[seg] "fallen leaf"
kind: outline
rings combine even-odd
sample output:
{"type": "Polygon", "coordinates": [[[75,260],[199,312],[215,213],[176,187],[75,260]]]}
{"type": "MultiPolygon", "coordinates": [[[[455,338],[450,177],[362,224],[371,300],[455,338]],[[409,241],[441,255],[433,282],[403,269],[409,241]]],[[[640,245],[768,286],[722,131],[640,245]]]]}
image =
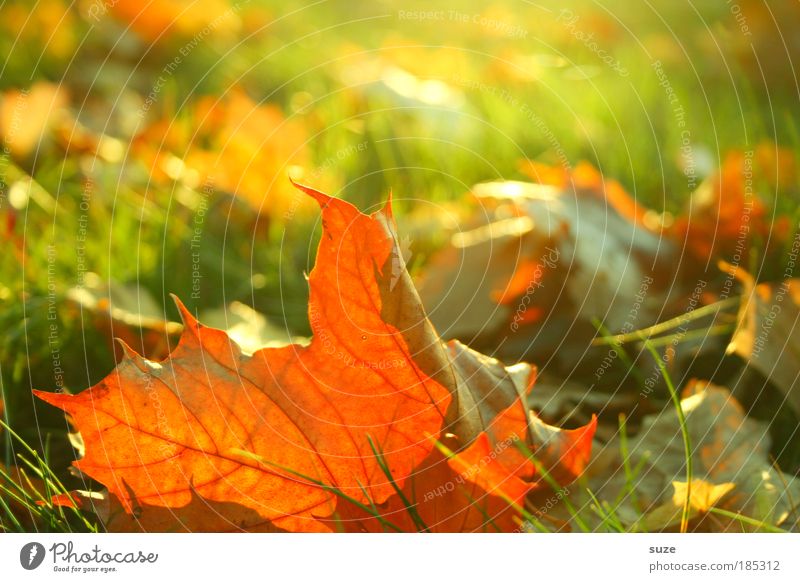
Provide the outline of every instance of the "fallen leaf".
{"type": "MultiPolygon", "coordinates": [[[[590,456],[596,418],[584,427],[573,430],[563,430],[545,424],[526,408],[526,395],[498,414],[469,446],[458,452],[448,451],[447,458],[437,451],[412,475],[402,493],[394,496],[379,508],[380,514],[406,532],[421,528],[411,517],[412,510],[429,532],[518,532],[523,530],[522,510],[526,507],[526,497],[533,491],[543,487],[551,491],[536,466],[522,449],[528,450],[560,485],[569,485],[582,473],[590,456]]],[[[346,505],[341,510],[339,524],[347,530],[382,531],[385,526],[362,510],[346,505]]],[[[529,390],[534,388],[534,376],[529,378],[529,390]]],[[[539,513],[535,507],[527,507],[533,514],[539,513]]]]}
{"type": "Polygon", "coordinates": [[[72,306],[82,315],[89,315],[93,324],[107,339],[115,353],[116,361],[121,361],[124,356],[124,349],[112,339],[118,338],[148,358],[156,360],[166,357],[169,352],[170,341],[178,338],[183,326],[179,323],[165,320],[165,312],[145,289],[136,284],[124,284],[104,281],[94,273],[86,273],[82,285],[67,290],[68,305],[72,306]]]}
{"type": "Polygon", "coordinates": [[[553,171],[542,184],[508,181],[481,183],[471,188],[477,204],[474,218],[466,222],[464,230],[453,235],[451,244],[432,257],[419,281],[421,297],[431,313],[432,322],[444,335],[465,338],[472,346],[511,359],[555,357],[573,368],[576,361],[586,357],[587,345],[597,336],[593,320],[598,317],[612,333],[643,328],[680,311],[679,301],[686,290],[674,268],[676,244],[661,233],[659,216],[641,206],[615,181],[607,180],[588,164],[580,164],[573,172],[553,171]]]}
{"type": "Polygon", "coordinates": [[[596,429],[596,418],[580,429],[566,430],[548,425],[531,413],[529,421],[530,437],[524,433],[501,431],[502,439],[490,439],[487,433],[483,433],[464,451],[453,456],[448,462],[464,479],[477,485],[487,493],[498,496],[511,505],[521,508],[525,496],[538,487],[548,483],[530,458],[519,450],[517,443],[523,443],[551,478],[560,485],[569,485],[582,474],[590,458],[593,436],[596,429]]]}
{"type": "Polygon", "coordinates": [[[674,491],[673,498],[674,505],[682,505],[688,494],[690,507],[699,512],[706,513],[713,507],[726,495],[735,488],[735,483],[725,483],[717,485],[709,483],[703,480],[693,480],[689,490],[688,483],[677,481],[673,482],[674,491]]]}
{"type": "Polygon", "coordinates": [[[673,496],[671,501],[649,512],[643,517],[641,526],[646,531],[663,531],[680,525],[688,488],[689,502],[689,521],[696,520],[698,516],[702,519],[709,511],[713,507],[735,487],[735,483],[725,483],[718,485],[712,484],[700,479],[692,480],[690,489],[687,482],[676,481],[672,483],[674,490],[673,496]]]}
{"type": "Polygon", "coordinates": [[[684,214],[676,218],[669,230],[671,235],[684,246],[694,259],[686,267],[704,270],[718,258],[746,267],[750,261],[749,250],[754,240],[769,240],[770,224],[768,220],[765,206],[754,188],[754,177],[760,169],[755,165],[753,152],[732,151],[727,155],[719,172],[707,179],[693,192],[684,214]]]}
{"type": "Polygon", "coordinates": [[[494,342],[494,336],[507,327],[514,308],[507,303],[504,292],[520,263],[527,256],[536,257],[543,246],[541,239],[528,236],[533,226],[529,218],[512,212],[506,213],[504,208],[489,208],[479,208],[476,214],[485,219],[467,220],[461,231],[454,233],[449,244],[432,256],[418,282],[420,295],[436,328],[445,336],[463,338],[471,342],[482,337],[486,346],[494,342]]]}
{"type": "MultiPolygon", "coordinates": [[[[433,533],[510,532],[518,529],[519,511],[499,496],[489,494],[477,484],[469,481],[451,466],[444,454],[435,449],[422,465],[416,469],[402,490],[405,500],[399,495],[394,495],[376,508],[381,516],[401,531],[418,531],[422,529],[410,515],[408,502],[428,531],[433,533]]],[[[351,532],[372,532],[393,531],[372,515],[349,503],[341,503],[332,527],[351,532]]]]}
{"type": "MultiPolygon", "coordinates": [[[[717,504],[724,509],[778,527],[797,512],[797,504],[800,499],[800,480],[780,473],[768,460],[770,440],[766,426],[748,416],[727,389],[694,379],[686,388],[681,403],[693,450],[693,479],[705,482],[712,492],[718,493],[731,484],[736,486],[717,504]],[[714,490],[714,485],[724,488],[714,490]]],[[[668,405],[662,413],[644,419],[638,435],[629,441],[629,466],[643,465],[632,485],[638,501],[637,510],[646,514],[661,506],[674,505],[675,481],[686,483],[686,468],[684,447],[676,411],[668,405]]],[[[608,467],[592,476],[593,488],[599,495],[616,496],[624,485],[625,478],[621,469],[610,478],[608,467]]],[[[754,529],[735,520],[724,520],[715,515],[714,531],[754,529]]],[[[653,519],[664,525],[663,508],[660,515],[653,519]]],[[[703,507],[701,494],[694,502],[699,507],[703,507]]],[[[633,502],[626,494],[624,503],[633,502]]],[[[606,448],[613,450],[616,444],[611,443],[606,448]]]]}
{"type": "Polygon", "coordinates": [[[555,187],[560,190],[571,190],[582,191],[599,199],[621,216],[643,228],[654,229],[656,221],[653,213],[640,205],[629,195],[618,181],[605,177],[592,165],[584,161],[579,162],[574,169],[569,170],[562,166],[550,166],[526,160],[520,164],[520,169],[537,183],[555,187]]]}
{"type": "Polygon", "coordinates": [[[186,508],[196,496],[220,506],[230,503],[254,511],[277,527],[292,531],[317,531],[331,528],[316,518],[328,518],[337,506],[332,487],[363,503],[384,503],[429,455],[443,426],[457,435],[458,446],[465,446],[526,390],[531,367],[522,364],[508,368],[453,341],[446,347],[429,324],[407,272],[396,281],[389,262],[397,241],[389,207],[366,217],[350,204],[302,186],[322,207],[323,233],[315,266],[310,275],[309,318],[314,335],[309,345],[265,348],[248,357],[224,332],[204,327],[179,303],[185,326],[178,345],[167,360],[157,363],[145,359],[129,349],[113,373],[97,385],[77,395],[36,392],[38,397],[69,412],[85,441],[86,456],[75,463],[76,468],[106,486],[128,514],[138,507],[186,508]],[[391,481],[382,471],[372,447],[377,447],[392,475],[391,481]]]}
{"type": "Polygon", "coordinates": [[[213,190],[232,193],[244,200],[256,211],[274,217],[292,216],[300,210],[309,210],[304,197],[292,189],[286,179],[289,170],[296,165],[302,166],[307,160],[305,129],[297,120],[285,118],[278,105],[256,103],[241,89],[233,88],[222,97],[204,97],[197,100],[182,120],[158,119],[135,137],[134,150],[156,179],[161,181],[178,180],[193,188],[202,189],[207,193],[213,190]]]}
{"type": "MultiPolygon", "coordinates": [[[[569,266],[569,277],[560,289],[572,299],[579,316],[588,321],[595,317],[604,319],[609,329],[618,330],[624,326],[630,312],[630,306],[635,304],[643,281],[655,274],[654,264],[663,265],[675,251],[672,245],[647,225],[646,212],[615,181],[605,179],[589,164],[581,164],[570,174],[565,182],[557,187],[540,185],[510,189],[499,183],[482,184],[475,195],[517,205],[522,213],[532,221],[532,231],[544,244],[540,254],[526,257],[527,261],[521,264],[524,270],[530,271],[530,260],[540,265],[531,275],[522,274],[523,284],[517,284],[517,303],[527,294],[539,293],[540,278],[550,276],[559,265],[569,266]]],[[[642,308],[640,325],[648,325],[652,317],[642,308]]]]}
{"type": "Polygon", "coordinates": [[[728,353],[736,353],[783,392],[787,403],[800,413],[800,279],[788,279],[780,283],[763,283],[756,286],[751,276],[744,274],[743,269],[737,269],[737,276],[745,282],[740,321],[728,347],[728,353]]]}
{"type": "Polygon", "coordinates": [[[130,350],[113,374],[96,386],[75,396],[36,392],[43,399],[71,414],[86,443],[86,456],[74,464],[79,470],[106,485],[129,513],[138,504],[183,508],[195,493],[214,502],[237,501],[279,526],[290,530],[319,530],[315,517],[329,515],[335,506],[333,494],[296,475],[296,473],[338,488],[358,499],[383,501],[394,492],[371,452],[368,436],[381,448],[398,483],[429,454],[432,446],[424,434],[438,434],[450,399],[447,389],[421,371],[400,331],[382,318],[384,303],[378,283],[394,240],[387,235],[388,210],[367,218],[349,204],[309,190],[323,208],[325,230],[318,254],[318,266],[311,272],[309,317],[316,336],[308,347],[265,348],[248,358],[224,332],[204,327],[180,304],[185,327],[177,347],[164,363],[149,362],[130,350]]]}

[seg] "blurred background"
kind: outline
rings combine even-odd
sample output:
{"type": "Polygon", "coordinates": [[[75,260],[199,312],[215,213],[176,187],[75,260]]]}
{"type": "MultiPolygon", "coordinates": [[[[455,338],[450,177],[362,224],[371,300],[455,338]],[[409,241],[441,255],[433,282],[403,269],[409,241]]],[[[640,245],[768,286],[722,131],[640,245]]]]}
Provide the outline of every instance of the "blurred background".
{"type": "MultiPolygon", "coordinates": [[[[733,297],[748,285],[781,280],[790,266],[798,219],[798,81],[794,64],[800,56],[800,3],[768,0],[611,2],[603,0],[460,2],[373,1],[282,2],[263,0],[43,0],[32,2],[5,0],[0,6],[0,233],[0,376],[4,421],[63,469],[73,457],[63,416],[33,401],[30,388],[80,390],[105,377],[115,364],[115,336],[151,357],[163,357],[180,328],[169,293],[177,294],[204,323],[227,329],[246,346],[274,345],[309,335],[306,282],[320,233],[318,208],[290,184],[289,176],[373,212],[393,193],[400,234],[407,237],[406,260],[438,330],[510,362],[529,358],[557,379],[554,385],[605,386],[612,395],[627,382],[642,385],[620,358],[602,368],[607,346],[592,356],[600,328],[621,335],[733,297]],[[537,308],[521,314],[511,298],[530,295],[529,281],[542,282],[536,264],[562,273],[538,294],[537,308]],[[576,192],[557,209],[542,203],[566,190],[576,192]],[[733,262],[742,272],[725,271],[717,261],[733,262]],[[648,295],[631,319],[638,292],[648,295]],[[736,236],[747,222],[746,244],[736,236]],[[465,266],[482,275],[472,282],[465,266]]],[[[724,353],[737,325],[737,307],[729,302],[696,325],[714,333],[679,338],[670,356],[687,378],[701,367],[707,380],[743,383],[740,363],[724,353]]],[[[775,452],[786,470],[797,471],[796,411],[775,405],[783,393],[762,373],[755,395],[741,394],[747,408],[759,413],[759,395],[768,394],[761,416],[777,421],[775,452]]],[[[630,412],[630,402],[618,395],[613,405],[630,412]]],[[[6,439],[4,464],[13,464],[10,441],[6,439]]],[[[610,395],[590,410],[612,406],[610,395]]]]}

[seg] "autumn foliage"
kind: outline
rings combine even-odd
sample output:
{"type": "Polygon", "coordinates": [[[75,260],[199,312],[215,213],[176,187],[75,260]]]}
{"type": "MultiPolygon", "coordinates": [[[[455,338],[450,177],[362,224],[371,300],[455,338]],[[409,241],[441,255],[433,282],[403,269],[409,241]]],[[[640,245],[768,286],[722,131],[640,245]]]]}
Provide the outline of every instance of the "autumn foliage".
{"type": "Polygon", "coordinates": [[[178,345],[164,362],[150,362],[126,346],[124,359],[104,381],[76,395],[36,391],[37,396],[67,412],[84,438],[86,453],[74,467],[107,488],[107,492],[79,493],[56,501],[95,510],[110,531],[219,531],[254,530],[321,531],[510,531],[523,529],[527,494],[576,479],[588,462],[595,424],[568,432],[546,425],[527,410],[526,397],[534,382],[535,371],[525,363],[509,368],[456,342],[444,343],[430,324],[400,257],[390,203],[373,215],[364,215],[349,203],[301,186],[322,208],[323,233],[315,267],[310,274],[309,318],[314,334],[311,343],[245,353],[225,332],[204,326],[177,300],[185,326],[178,345]]]}

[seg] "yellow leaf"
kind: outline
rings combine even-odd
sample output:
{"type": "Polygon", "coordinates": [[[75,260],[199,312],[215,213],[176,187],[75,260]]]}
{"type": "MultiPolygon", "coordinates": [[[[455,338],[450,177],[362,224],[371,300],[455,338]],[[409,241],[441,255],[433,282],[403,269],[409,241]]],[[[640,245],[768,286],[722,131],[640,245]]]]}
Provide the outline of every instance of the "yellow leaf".
{"type": "MultiPolygon", "coordinates": [[[[714,506],[728,493],[735,488],[735,483],[729,482],[717,485],[701,479],[692,480],[691,489],[689,493],[691,508],[703,513],[708,512],[710,508],[714,506]]],[[[672,485],[674,489],[673,502],[676,506],[682,507],[687,495],[688,482],[673,481],[672,485]]]]}
{"type": "MultiPolygon", "coordinates": [[[[683,507],[687,494],[688,482],[672,481],[674,491],[672,500],[657,507],[645,515],[640,522],[640,527],[645,531],[659,531],[668,530],[678,526],[681,521],[683,507]]],[[[706,513],[734,488],[735,484],[730,482],[717,485],[701,479],[694,479],[691,486],[689,519],[690,521],[701,515],[706,513]]]]}

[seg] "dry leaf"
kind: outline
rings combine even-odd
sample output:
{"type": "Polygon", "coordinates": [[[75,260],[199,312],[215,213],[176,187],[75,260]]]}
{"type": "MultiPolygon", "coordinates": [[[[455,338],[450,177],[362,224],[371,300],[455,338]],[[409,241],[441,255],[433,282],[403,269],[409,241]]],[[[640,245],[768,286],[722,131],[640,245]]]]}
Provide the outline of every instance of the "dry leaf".
{"type": "MultiPolygon", "coordinates": [[[[163,363],[148,361],[130,350],[111,376],[77,396],[36,391],[37,396],[69,412],[84,438],[87,455],[74,466],[104,485],[131,516],[149,506],[175,510],[213,506],[225,520],[237,523],[245,509],[290,532],[328,530],[325,519],[333,513],[338,498],[329,490],[334,487],[362,503],[384,504],[430,454],[442,427],[446,425],[460,448],[467,445],[526,391],[532,371],[526,364],[508,368],[453,341],[445,347],[429,323],[407,273],[393,273],[391,257],[398,243],[389,207],[367,217],[349,204],[302,186],[322,206],[324,230],[315,266],[310,275],[309,319],[315,335],[309,345],[265,348],[248,357],[224,332],[201,325],[179,302],[185,326],[177,347],[163,363]],[[392,475],[389,481],[378,461],[384,461],[392,475]]],[[[192,514],[188,522],[214,524],[192,514]]]]}
{"type": "MultiPolygon", "coordinates": [[[[688,482],[673,481],[674,494],[671,501],[648,512],[641,520],[640,527],[647,531],[661,531],[673,529],[680,525],[683,513],[683,509],[687,495],[688,482]]],[[[726,483],[719,485],[711,484],[703,480],[697,479],[692,481],[691,487],[689,491],[689,517],[690,521],[701,518],[735,487],[735,483],[726,483]]]]}
{"type": "MultiPolygon", "coordinates": [[[[717,494],[730,484],[736,485],[718,505],[725,509],[776,526],[782,524],[795,513],[800,496],[800,480],[782,474],[768,462],[769,436],[764,425],[746,416],[742,408],[727,389],[702,381],[693,381],[685,390],[681,403],[693,449],[693,479],[704,481],[708,487],[721,486],[717,494]]],[[[634,466],[643,461],[644,465],[633,485],[639,504],[638,510],[646,514],[660,506],[673,505],[674,482],[686,482],[685,454],[678,418],[675,410],[667,406],[661,414],[644,418],[639,434],[629,442],[629,465],[634,466]]],[[[608,468],[593,476],[594,489],[604,495],[616,496],[625,478],[617,472],[609,479],[608,468]]],[[[715,531],[726,529],[741,531],[742,524],[734,520],[724,520],[715,515],[715,531]]],[[[652,519],[664,524],[663,508],[660,516],[652,519]]],[[[694,500],[696,507],[704,507],[699,498],[694,500]]],[[[611,442],[607,448],[613,450],[616,444],[611,442]]],[[[626,497],[626,503],[633,501],[626,497]]]]}
{"type": "Polygon", "coordinates": [[[435,325],[445,334],[464,338],[480,349],[491,349],[504,358],[524,358],[533,353],[538,358],[554,356],[572,363],[586,356],[587,344],[597,335],[591,320],[598,317],[612,333],[646,327],[670,316],[685,291],[674,270],[675,244],[661,234],[658,216],[637,204],[616,182],[604,180],[596,170],[583,163],[570,174],[551,168],[554,174],[539,184],[509,181],[482,183],[472,188],[479,205],[467,229],[454,235],[450,245],[434,256],[419,281],[421,295],[435,325]]]}
{"type": "Polygon", "coordinates": [[[738,270],[737,275],[745,280],[745,292],[740,322],[728,348],[728,353],[736,353],[773,383],[785,394],[786,402],[800,414],[800,279],[788,279],[779,284],[763,283],[755,286],[751,277],[738,270]]]}
{"type": "Polygon", "coordinates": [[[305,130],[298,121],[285,118],[280,108],[273,104],[257,104],[242,89],[234,88],[222,97],[202,97],[181,120],[164,119],[156,121],[136,137],[134,148],[157,180],[178,180],[207,194],[213,190],[232,193],[245,200],[256,211],[276,218],[310,208],[303,197],[293,190],[286,179],[291,167],[307,163],[305,130]]]}
{"type": "Polygon", "coordinates": [[[124,356],[124,349],[112,339],[117,338],[135,349],[145,357],[156,360],[166,357],[169,352],[170,341],[177,339],[182,329],[182,325],[176,322],[166,321],[164,310],[152,297],[147,290],[138,285],[103,281],[95,273],[86,273],[83,285],[69,289],[66,294],[70,304],[82,314],[89,314],[94,325],[108,340],[119,362],[124,356]]]}
{"type": "MultiPolygon", "coordinates": [[[[523,530],[521,512],[529,494],[542,487],[548,488],[535,465],[521,449],[527,449],[559,483],[566,485],[575,480],[583,471],[590,456],[596,420],[576,430],[563,430],[546,425],[526,408],[525,398],[521,397],[508,408],[498,414],[467,448],[446,457],[436,452],[412,475],[402,493],[391,498],[379,510],[380,514],[407,532],[421,527],[412,519],[408,505],[419,517],[429,532],[515,532],[523,530]]],[[[380,531],[385,528],[378,520],[351,506],[345,506],[340,512],[340,525],[350,531],[380,531]]],[[[452,434],[444,439],[447,446],[457,441],[452,434]]],[[[535,388],[531,377],[529,389],[535,388]]]]}

